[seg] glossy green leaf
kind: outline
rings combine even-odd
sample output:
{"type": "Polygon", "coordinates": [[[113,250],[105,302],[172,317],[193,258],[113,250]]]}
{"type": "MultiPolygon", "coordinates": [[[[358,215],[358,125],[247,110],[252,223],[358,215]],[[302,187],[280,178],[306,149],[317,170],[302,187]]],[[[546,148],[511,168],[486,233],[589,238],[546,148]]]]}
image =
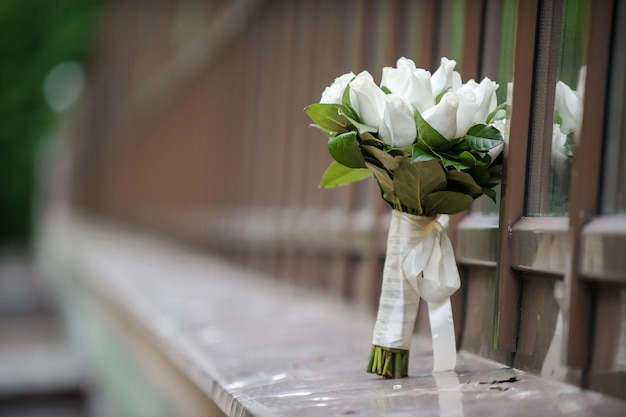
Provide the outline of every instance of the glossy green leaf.
{"type": "Polygon", "coordinates": [[[455,214],[469,209],[473,200],[472,196],[458,192],[450,191],[436,191],[425,196],[423,200],[424,210],[425,215],[431,216],[438,214],[455,214]]]}
{"type": "Polygon", "coordinates": [[[395,196],[393,181],[389,174],[386,170],[375,165],[370,163],[366,163],[367,168],[372,172],[378,183],[380,187],[382,192],[390,196],[395,196]]]}
{"type": "Polygon", "coordinates": [[[485,167],[490,165],[491,161],[491,158],[487,153],[482,156],[475,151],[472,153],[467,151],[463,151],[458,155],[458,159],[468,166],[470,167],[477,166],[481,166],[485,167]]]}
{"type": "Polygon", "coordinates": [[[378,128],[363,124],[360,120],[356,115],[353,110],[345,108],[340,110],[341,115],[345,117],[350,123],[358,129],[359,134],[375,133],[378,132],[378,128]]]}
{"type": "Polygon", "coordinates": [[[456,145],[460,140],[448,140],[435,129],[426,121],[422,117],[419,111],[416,110],[414,116],[418,132],[419,140],[423,141],[430,149],[445,151],[450,149],[456,145]]]}
{"type": "Polygon", "coordinates": [[[475,166],[477,161],[475,155],[467,151],[464,151],[459,154],[459,160],[469,166],[475,166]]]}
{"type": "Polygon", "coordinates": [[[334,160],[347,167],[352,168],[365,168],[365,160],[361,151],[357,138],[357,132],[348,132],[343,134],[330,138],[328,142],[328,150],[334,160]]]}
{"type": "Polygon", "coordinates": [[[499,145],[504,142],[501,132],[496,128],[492,126],[483,124],[479,124],[473,126],[469,129],[465,138],[466,144],[473,150],[481,152],[486,152],[499,145]]]}
{"type": "Polygon", "coordinates": [[[342,104],[345,108],[352,109],[350,98],[350,84],[348,83],[345,88],[342,95],[342,104]]]}
{"type": "Polygon", "coordinates": [[[400,163],[398,168],[394,173],[393,183],[396,196],[400,199],[403,204],[411,209],[417,214],[423,214],[422,199],[431,192],[444,190],[446,186],[446,176],[443,168],[440,162],[435,160],[421,162],[413,164],[407,159],[403,159],[400,163]]]}
{"type": "Polygon", "coordinates": [[[375,146],[366,145],[362,145],[361,148],[370,155],[374,158],[379,161],[382,166],[389,171],[393,171],[399,167],[399,163],[402,158],[401,156],[394,156],[380,149],[375,146]]]}
{"type": "Polygon", "coordinates": [[[488,169],[484,167],[480,167],[476,167],[470,168],[467,172],[472,176],[477,184],[482,186],[490,180],[492,174],[490,173],[489,169],[488,169]]]}
{"type": "Polygon", "coordinates": [[[494,203],[497,203],[496,198],[497,195],[495,190],[492,189],[487,187],[482,187],[482,190],[483,194],[487,195],[494,203]]]}
{"type": "Polygon", "coordinates": [[[335,131],[328,130],[317,124],[310,124],[309,126],[320,130],[329,138],[337,135],[337,132],[335,131]]]}
{"type": "Polygon", "coordinates": [[[440,152],[433,150],[432,152],[439,158],[444,167],[448,168],[449,167],[453,167],[458,170],[464,170],[472,167],[461,160],[460,161],[456,155],[452,155],[444,152],[440,152]]]}
{"type": "Polygon", "coordinates": [[[332,188],[345,185],[363,180],[372,176],[371,171],[365,168],[353,169],[345,166],[333,160],[324,173],[320,185],[321,188],[332,188]]]}
{"type": "Polygon", "coordinates": [[[348,131],[351,123],[341,112],[343,106],[336,104],[331,104],[317,103],[305,107],[304,111],[319,127],[323,131],[329,136],[332,136],[343,133],[348,131]]]}
{"type": "Polygon", "coordinates": [[[466,194],[470,194],[474,198],[476,198],[483,194],[482,188],[478,185],[474,179],[469,173],[460,171],[452,170],[447,170],[446,175],[448,183],[447,189],[450,190],[462,192],[466,194]]]}
{"type": "Polygon", "coordinates": [[[438,158],[425,144],[417,142],[419,143],[414,144],[412,148],[412,157],[411,162],[415,163],[438,159],[438,158]]]}

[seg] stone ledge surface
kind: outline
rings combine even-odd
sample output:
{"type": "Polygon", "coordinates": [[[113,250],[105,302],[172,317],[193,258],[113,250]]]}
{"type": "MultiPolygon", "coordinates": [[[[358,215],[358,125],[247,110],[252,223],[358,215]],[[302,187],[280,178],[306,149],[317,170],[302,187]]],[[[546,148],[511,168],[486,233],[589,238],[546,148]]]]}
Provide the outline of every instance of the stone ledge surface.
{"type": "Polygon", "coordinates": [[[386,380],[364,372],[370,346],[374,317],[337,300],[322,297],[254,273],[203,254],[198,254],[166,242],[124,231],[102,223],[64,215],[50,218],[42,236],[40,250],[42,267],[55,279],[74,279],[126,311],[134,322],[148,333],[154,342],[172,362],[229,416],[415,416],[551,416],[626,415],[626,402],[541,378],[462,352],[455,372],[431,375],[432,358],[426,341],[416,337],[411,354],[409,370],[411,377],[399,380],[386,380]]]}

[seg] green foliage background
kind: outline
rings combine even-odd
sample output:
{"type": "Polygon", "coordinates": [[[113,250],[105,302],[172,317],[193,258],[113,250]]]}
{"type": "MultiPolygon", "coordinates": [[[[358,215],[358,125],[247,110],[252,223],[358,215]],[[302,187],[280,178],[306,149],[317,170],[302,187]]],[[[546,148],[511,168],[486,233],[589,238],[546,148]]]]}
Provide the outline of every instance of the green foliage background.
{"type": "Polygon", "coordinates": [[[69,60],[85,61],[95,33],[101,3],[97,0],[1,0],[0,5],[0,245],[28,244],[32,231],[32,197],[34,182],[35,155],[55,121],[55,116],[46,103],[42,91],[43,81],[47,72],[59,63],[69,60]]]}

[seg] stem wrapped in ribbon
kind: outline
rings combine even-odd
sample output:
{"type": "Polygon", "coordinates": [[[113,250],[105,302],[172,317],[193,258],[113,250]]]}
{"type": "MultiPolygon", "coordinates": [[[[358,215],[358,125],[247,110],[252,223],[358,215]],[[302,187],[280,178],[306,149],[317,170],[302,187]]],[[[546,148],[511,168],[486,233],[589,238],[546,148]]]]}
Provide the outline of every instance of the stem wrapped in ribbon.
{"type": "Polygon", "coordinates": [[[479,84],[472,79],[462,85],[459,73],[454,71],[455,62],[444,57],[438,70],[433,73],[417,68],[411,59],[399,58],[396,68],[384,67],[380,88],[375,84],[372,76],[365,71],[358,74],[348,73],[339,77],[323,93],[320,102],[306,107],[305,111],[317,127],[329,137],[328,150],[334,160],[323,175],[321,186],[327,188],[344,185],[373,176],[379,185],[382,198],[393,208],[378,315],[375,328],[373,345],[367,370],[388,377],[408,376],[408,355],[420,298],[427,302],[432,332],[434,359],[433,371],[452,370],[456,363],[456,347],[450,297],[461,285],[451,243],[445,232],[449,215],[469,209],[474,199],[484,194],[495,200],[495,188],[501,179],[506,109],[505,103],[497,105],[496,90],[499,85],[485,77],[479,84]]]}
{"type": "MultiPolygon", "coordinates": [[[[388,237],[382,287],[377,318],[374,330],[372,356],[379,350],[385,351],[385,358],[395,363],[398,357],[409,351],[421,296],[428,303],[434,351],[434,372],[452,370],[456,364],[456,344],[450,299],[451,295],[460,288],[460,280],[451,243],[445,232],[448,221],[448,215],[440,215],[435,217],[417,216],[393,210],[388,237]]],[[[377,361],[370,361],[367,371],[390,377],[408,376],[408,369],[403,367],[397,374],[395,366],[377,366],[377,361]]]]}

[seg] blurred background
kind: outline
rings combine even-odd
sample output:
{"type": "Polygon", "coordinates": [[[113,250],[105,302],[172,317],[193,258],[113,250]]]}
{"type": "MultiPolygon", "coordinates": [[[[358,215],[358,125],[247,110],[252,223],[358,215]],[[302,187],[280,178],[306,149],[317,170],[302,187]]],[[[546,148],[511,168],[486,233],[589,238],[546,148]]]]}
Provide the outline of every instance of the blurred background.
{"type": "MultiPolygon", "coordinates": [[[[108,219],[116,224],[173,239],[200,250],[215,252],[242,265],[286,279],[294,277],[307,288],[316,288],[373,310],[377,300],[384,239],[371,240],[368,236],[384,234],[383,206],[374,183],[357,184],[350,190],[318,190],[319,178],[330,161],[322,135],[310,127],[302,108],[319,100],[322,89],[343,72],[369,70],[378,80],[382,66],[394,65],[399,55],[413,58],[419,67],[436,68],[442,55],[461,61],[465,1],[411,1],[117,0],[0,1],[0,115],[0,404],[0,416],[167,415],[157,395],[106,327],[76,323],[76,317],[91,317],[93,323],[101,323],[79,305],[89,303],[69,287],[60,291],[42,275],[36,261],[40,234],[62,213],[108,219]],[[351,242],[330,241],[327,236],[345,234],[346,224],[351,231],[351,242]],[[307,230],[324,217],[329,230],[307,230]],[[438,24],[454,28],[450,31],[435,31],[438,24]]],[[[502,15],[502,5],[496,2],[495,15],[502,15]]],[[[497,57],[490,70],[498,72],[497,57]]]]}
{"type": "Polygon", "coordinates": [[[85,85],[85,67],[93,50],[103,9],[101,2],[89,0],[31,1],[7,0],[0,2],[0,109],[1,116],[0,139],[0,401],[0,416],[85,416],[93,403],[91,391],[80,362],[68,342],[57,299],[34,265],[33,246],[42,178],[49,152],[62,140],[56,133],[64,122],[71,118],[85,85]]]}
{"type": "MultiPolygon", "coordinates": [[[[318,189],[319,180],[330,161],[323,134],[310,127],[303,107],[318,101],[324,88],[341,74],[368,70],[379,81],[382,66],[394,66],[399,56],[411,57],[419,67],[434,71],[444,56],[455,60],[463,79],[489,77],[500,83],[499,102],[504,102],[515,65],[522,69],[517,80],[537,78],[532,62],[513,63],[516,23],[534,28],[540,15],[554,36],[534,41],[525,35],[519,39],[529,52],[541,44],[550,58],[568,57],[566,74],[578,74],[585,56],[587,2],[572,0],[533,3],[530,12],[511,0],[1,0],[0,13],[0,417],[43,416],[175,416],[154,380],[193,391],[171,368],[162,378],[150,378],[144,370],[168,367],[158,350],[147,348],[121,308],[106,304],[69,272],[47,271],[40,254],[53,252],[62,235],[72,236],[64,224],[103,224],[112,230],[136,231],[173,242],[191,252],[220,257],[237,265],[342,301],[373,314],[377,306],[389,213],[373,180],[337,189],[318,189]]],[[[464,284],[453,300],[462,349],[539,374],[560,309],[553,297],[555,271],[549,271],[549,282],[528,280],[522,310],[531,329],[520,336],[521,345],[530,346],[524,356],[493,348],[494,326],[499,289],[498,207],[478,204],[473,214],[489,217],[490,245],[477,245],[473,234],[467,246],[486,252],[488,257],[460,265],[464,284]]],[[[551,134],[531,138],[550,152],[553,105],[546,105],[553,92],[538,90],[520,109],[527,109],[540,102],[551,134]]],[[[624,396],[622,370],[595,388],[624,396]]],[[[626,330],[612,331],[626,321],[608,307],[605,312],[615,323],[599,320],[606,333],[626,335],[626,330]]],[[[558,63],[545,62],[537,67],[552,77],[545,85],[555,85],[558,63]]],[[[508,191],[524,204],[525,187],[508,191]]],[[[598,346],[623,347],[621,341],[599,341],[598,346]]],[[[525,153],[519,153],[521,170],[528,169],[525,153]]],[[[549,215],[566,216],[565,205],[549,215]]],[[[453,241],[458,219],[453,219],[450,235],[453,241]]],[[[520,126],[531,125],[522,110],[520,126]]],[[[620,295],[607,286],[606,298],[620,295]]],[[[79,270],[81,259],[71,259],[79,270]]]]}

